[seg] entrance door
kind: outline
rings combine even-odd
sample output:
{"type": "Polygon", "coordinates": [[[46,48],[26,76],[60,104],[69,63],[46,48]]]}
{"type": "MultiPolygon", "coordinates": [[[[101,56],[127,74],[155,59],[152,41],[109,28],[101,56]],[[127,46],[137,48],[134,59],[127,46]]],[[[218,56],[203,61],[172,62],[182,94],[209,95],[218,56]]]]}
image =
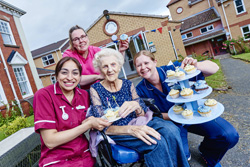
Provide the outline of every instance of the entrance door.
{"type": "Polygon", "coordinates": [[[224,54],[227,52],[221,48],[224,46],[222,45],[225,40],[226,40],[226,36],[224,35],[222,36],[221,36],[211,39],[211,42],[213,50],[215,56],[218,55],[224,54]]]}

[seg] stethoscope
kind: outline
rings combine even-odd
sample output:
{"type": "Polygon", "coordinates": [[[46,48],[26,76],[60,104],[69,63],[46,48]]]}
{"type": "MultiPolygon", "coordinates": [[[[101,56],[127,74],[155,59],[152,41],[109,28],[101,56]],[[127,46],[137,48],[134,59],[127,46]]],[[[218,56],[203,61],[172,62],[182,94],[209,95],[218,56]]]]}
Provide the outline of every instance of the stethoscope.
{"type": "Polygon", "coordinates": [[[69,116],[65,111],[64,108],[67,106],[62,106],[58,107],[61,108],[63,113],[62,115],[62,119],[65,120],[66,120],[70,117],[69,116]]]}

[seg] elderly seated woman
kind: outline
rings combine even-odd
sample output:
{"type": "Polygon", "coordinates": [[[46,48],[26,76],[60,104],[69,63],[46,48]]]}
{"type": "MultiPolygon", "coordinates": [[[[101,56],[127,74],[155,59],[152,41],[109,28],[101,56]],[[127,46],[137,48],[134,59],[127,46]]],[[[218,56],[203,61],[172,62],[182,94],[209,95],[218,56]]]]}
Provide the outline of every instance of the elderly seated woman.
{"type": "Polygon", "coordinates": [[[134,124],[130,124],[134,118],[140,117],[144,117],[145,113],[147,110],[146,106],[137,94],[134,86],[132,82],[124,79],[122,80],[118,78],[119,73],[124,62],[124,59],[120,52],[113,49],[107,49],[102,50],[96,54],[93,63],[96,69],[99,70],[104,77],[103,81],[93,84],[90,89],[90,93],[93,106],[89,114],[97,117],[101,117],[105,114],[105,110],[115,110],[119,108],[118,113],[121,118],[119,119],[115,119],[112,125],[105,129],[105,133],[111,137],[117,144],[133,149],[142,154],[144,154],[144,158],[146,165],[151,167],[168,166],[168,167],[177,166],[184,167],[189,166],[183,150],[179,129],[170,121],[166,121],[160,118],[156,117],[151,118],[151,120],[142,125],[134,124]]]}

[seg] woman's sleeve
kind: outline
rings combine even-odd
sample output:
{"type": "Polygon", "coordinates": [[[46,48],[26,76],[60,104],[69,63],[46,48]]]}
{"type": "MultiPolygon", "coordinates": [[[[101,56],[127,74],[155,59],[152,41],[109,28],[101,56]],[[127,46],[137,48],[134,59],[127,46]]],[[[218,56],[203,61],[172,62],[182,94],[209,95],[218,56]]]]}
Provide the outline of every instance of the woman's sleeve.
{"type": "Polygon", "coordinates": [[[104,112],[104,108],[103,108],[101,100],[96,90],[92,87],[90,89],[90,95],[92,106],[91,104],[90,109],[87,115],[87,117],[91,116],[98,117],[102,117],[104,115],[103,110],[104,112]]]}
{"type": "Polygon", "coordinates": [[[143,101],[138,95],[135,88],[133,82],[131,85],[131,90],[132,98],[133,100],[138,102],[139,104],[146,113],[147,109],[147,108],[144,102],[143,101]]]}

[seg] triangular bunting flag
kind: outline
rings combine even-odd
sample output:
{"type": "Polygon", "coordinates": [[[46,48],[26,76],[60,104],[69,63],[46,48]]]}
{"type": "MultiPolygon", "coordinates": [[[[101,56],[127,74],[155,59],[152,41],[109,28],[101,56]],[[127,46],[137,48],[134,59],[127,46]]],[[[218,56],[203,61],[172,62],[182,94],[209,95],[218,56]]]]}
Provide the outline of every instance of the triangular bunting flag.
{"type": "Polygon", "coordinates": [[[157,29],[162,35],[162,27],[161,27],[157,29]]]}
{"type": "Polygon", "coordinates": [[[151,32],[156,32],[156,29],[152,29],[154,30],[151,30],[151,32]]]}

